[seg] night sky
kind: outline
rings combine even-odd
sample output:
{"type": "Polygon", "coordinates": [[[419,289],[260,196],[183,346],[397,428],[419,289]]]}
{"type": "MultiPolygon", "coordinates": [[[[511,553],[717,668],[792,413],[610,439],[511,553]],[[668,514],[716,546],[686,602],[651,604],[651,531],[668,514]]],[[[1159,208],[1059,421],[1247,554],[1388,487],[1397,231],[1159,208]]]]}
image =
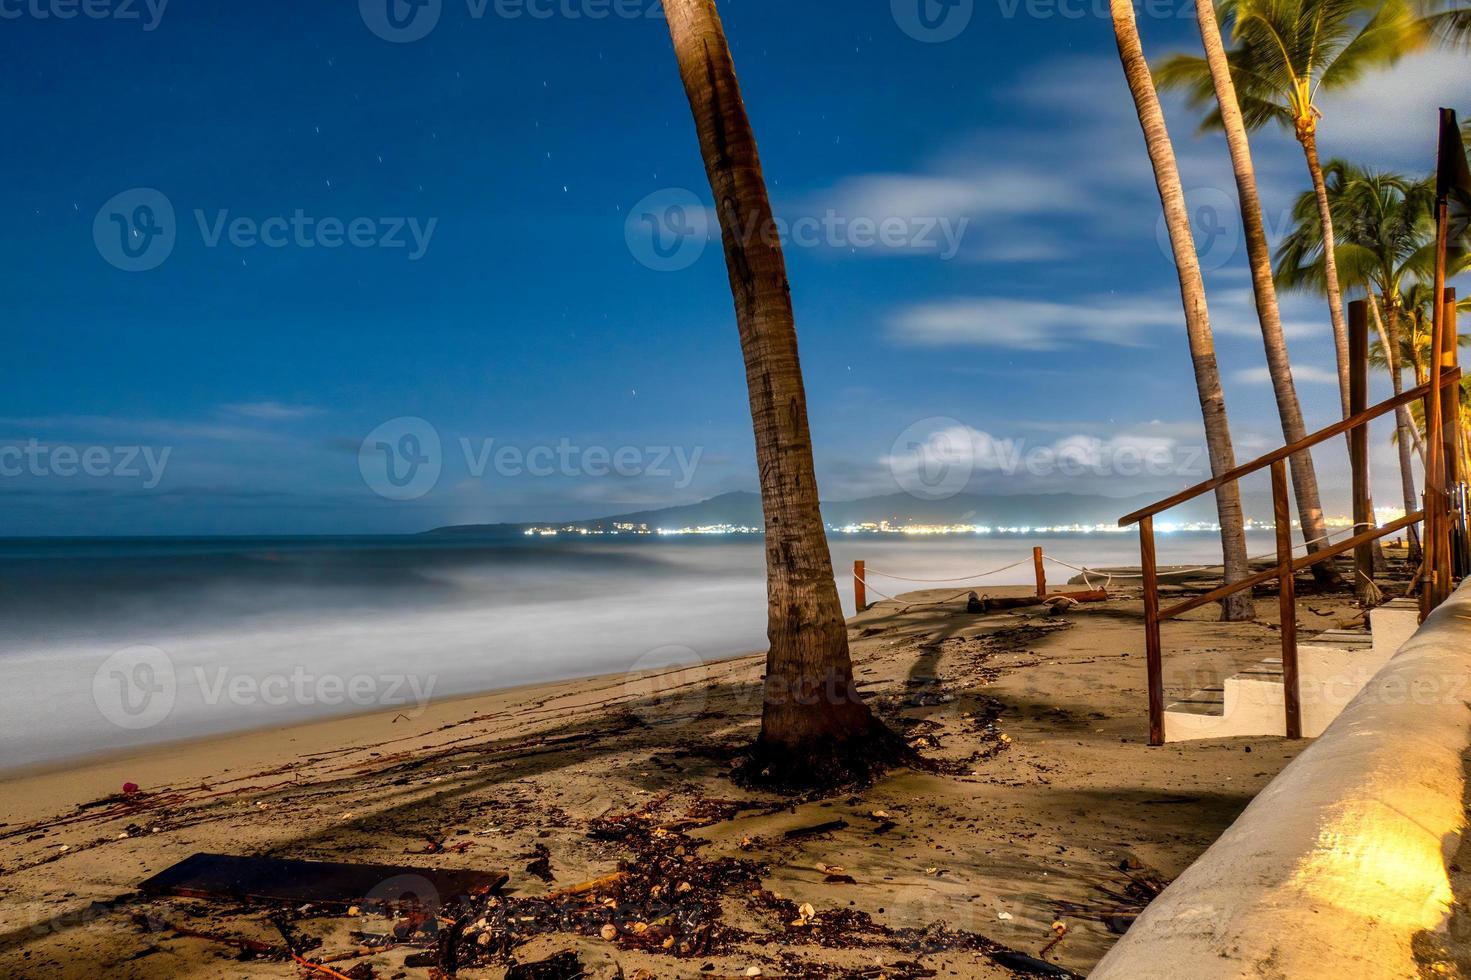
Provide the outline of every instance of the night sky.
{"type": "MultiPolygon", "coordinates": [[[[414,531],[446,523],[596,516],[756,488],[743,370],[721,250],[699,234],[710,195],[664,22],[648,0],[390,0],[246,3],[0,0],[0,185],[5,379],[0,398],[0,534],[299,533],[414,531]]],[[[1172,265],[1158,242],[1159,207],[1103,1],[965,0],[949,10],[934,0],[720,2],[778,215],[795,229],[787,250],[824,498],[895,492],[904,482],[902,446],[956,424],[1029,450],[1070,444],[1106,460],[1121,445],[1183,449],[1200,443],[1199,420],[1172,265]]],[[[1281,443],[1250,300],[1225,146],[1172,98],[1169,118],[1199,227],[1231,416],[1242,458],[1281,443]]],[[[1471,110],[1466,58],[1433,52],[1324,101],[1323,152],[1380,168],[1430,169],[1438,104],[1471,110]]],[[[1310,428],[1333,421],[1338,403],[1325,303],[1291,295],[1283,308],[1310,428]]],[[[1118,495],[1194,483],[1204,472],[1014,471],[978,460],[971,489],[1008,493],[1067,490],[1118,495]]],[[[1269,230],[1308,183],[1300,151],[1288,133],[1268,130],[1254,140],[1269,230]]],[[[1152,58],[1197,44],[1192,8],[1151,6],[1139,19],[1152,58]]],[[[1387,428],[1375,432],[1379,485],[1396,488],[1387,428]]],[[[1338,443],[1320,454],[1326,484],[1345,468],[1338,443]]]]}

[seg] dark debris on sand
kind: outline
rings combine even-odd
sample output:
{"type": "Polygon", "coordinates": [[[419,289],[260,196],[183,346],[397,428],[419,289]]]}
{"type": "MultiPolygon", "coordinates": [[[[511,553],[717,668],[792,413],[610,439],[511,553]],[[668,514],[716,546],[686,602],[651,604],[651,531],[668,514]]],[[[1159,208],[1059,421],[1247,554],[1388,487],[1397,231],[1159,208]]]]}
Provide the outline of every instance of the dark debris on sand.
{"type": "MultiPolygon", "coordinates": [[[[924,955],[959,950],[974,952],[1026,975],[1072,976],[1064,970],[1006,948],[977,933],[954,930],[939,922],[924,928],[892,929],[853,907],[817,910],[769,891],[762,883],[770,869],[758,861],[729,857],[706,859],[700,853],[707,842],[686,832],[730,817],[739,807],[727,801],[699,801],[680,820],[660,820],[645,810],[595,819],[586,830],[590,839],[615,842],[628,853],[608,875],[539,896],[492,894],[465,897],[435,910],[400,904],[375,910],[390,917],[391,928],[381,934],[353,933],[358,949],[331,958],[338,966],[311,957],[323,944],[309,934],[311,919],[340,915],[342,910],[311,907],[281,908],[258,902],[230,908],[228,914],[260,916],[283,938],[281,943],[259,942],[196,924],[193,918],[210,917],[196,905],[187,924],[141,913],[134,920],[145,931],[199,938],[233,948],[235,960],[294,960],[314,975],[370,980],[391,976],[362,961],[350,967],[341,962],[403,948],[406,968],[430,968],[433,975],[450,977],[465,969],[499,967],[518,980],[573,980],[590,975],[573,948],[533,961],[522,957],[526,945],[543,937],[598,938],[622,949],[685,962],[767,948],[780,975],[816,978],[918,978],[936,975],[921,962],[924,955]],[[881,950],[907,957],[879,968],[841,966],[802,956],[803,948],[881,950]]],[[[712,964],[699,971],[714,977],[712,964]]]]}

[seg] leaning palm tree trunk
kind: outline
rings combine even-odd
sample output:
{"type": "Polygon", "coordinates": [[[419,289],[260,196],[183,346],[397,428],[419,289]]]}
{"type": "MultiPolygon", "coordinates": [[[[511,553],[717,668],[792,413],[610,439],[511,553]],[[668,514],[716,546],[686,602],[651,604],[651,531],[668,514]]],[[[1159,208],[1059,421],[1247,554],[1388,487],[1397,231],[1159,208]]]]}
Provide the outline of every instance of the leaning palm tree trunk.
{"type": "MultiPolygon", "coordinates": [[[[1368,292],[1368,305],[1388,363],[1393,391],[1396,398],[1403,393],[1403,384],[1397,304],[1390,304],[1387,317],[1382,314],[1379,300],[1371,288],[1368,292]]],[[[1404,508],[1407,515],[1418,510],[1418,495],[1414,480],[1412,438],[1413,423],[1408,408],[1402,405],[1396,411],[1397,440],[1404,508]]],[[[1409,558],[1412,565],[1419,561],[1419,543],[1415,526],[1408,528],[1409,558]]]]}
{"type": "MultiPolygon", "coordinates": [[[[1204,285],[1176,160],[1150,69],[1143,53],[1131,0],[1111,0],[1110,6],[1118,49],[1124,72],[1135,103],[1166,220],[1179,281],[1188,338],[1213,476],[1234,469],[1236,462],[1215,352],[1204,285]]],[[[1225,565],[1225,582],[1234,584],[1250,575],[1239,484],[1233,482],[1217,489],[1216,498],[1225,565]]],[[[1248,592],[1240,592],[1223,601],[1222,618],[1228,622],[1254,619],[1254,605],[1248,592]]]]}
{"type": "Polygon", "coordinates": [[[1317,149],[1315,127],[1317,117],[1309,116],[1306,121],[1298,122],[1296,135],[1304,150],[1318,209],[1322,230],[1324,269],[1324,286],[1328,301],[1333,332],[1343,414],[1346,419],[1350,414],[1350,358],[1348,333],[1342,306],[1341,290],[1335,251],[1336,241],[1328,193],[1317,149]]]}
{"type": "Polygon", "coordinates": [[[665,0],[664,8],[717,209],[745,364],[765,522],[769,640],[761,732],[747,772],[755,779],[778,786],[807,787],[861,781],[902,757],[902,743],[875,719],[855,690],[846,632],[821,515],[789,284],[759,158],[723,28],[712,0],[665,0]]]}
{"type": "MultiPolygon", "coordinates": [[[[1220,110],[1238,191],[1256,304],[1264,341],[1267,364],[1278,407],[1285,441],[1291,445],[1307,436],[1282,329],[1267,240],[1246,131],[1235,92],[1214,6],[1211,0],[1197,0],[1197,19],[1220,110]]],[[[1310,553],[1326,547],[1326,531],[1316,473],[1310,452],[1303,451],[1289,458],[1302,533],[1310,553]]],[[[1328,562],[1314,566],[1314,577],[1322,585],[1337,585],[1342,581],[1328,562]]]]}

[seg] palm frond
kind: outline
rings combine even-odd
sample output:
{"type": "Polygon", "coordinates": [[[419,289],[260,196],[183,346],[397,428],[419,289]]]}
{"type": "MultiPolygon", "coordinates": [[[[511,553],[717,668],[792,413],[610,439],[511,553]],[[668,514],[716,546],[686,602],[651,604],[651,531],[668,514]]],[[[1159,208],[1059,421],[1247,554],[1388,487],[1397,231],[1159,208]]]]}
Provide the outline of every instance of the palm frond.
{"type": "MultiPolygon", "coordinates": [[[[1428,182],[1389,172],[1372,172],[1336,158],[1325,163],[1323,173],[1335,235],[1334,254],[1342,284],[1349,288],[1365,288],[1387,296],[1397,296],[1407,275],[1417,274],[1426,254],[1432,254],[1433,224],[1431,217],[1433,190],[1428,182]]],[[[1305,192],[1297,197],[1291,212],[1292,224],[1278,247],[1274,259],[1275,279],[1280,287],[1327,292],[1323,245],[1323,228],[1314,193],[1305,192]]]]}
{"type": "Polygon", "coordinates": [[[1444,47],[1471,47],[1471,6],[1464,6],[1458,9],[1445,10],[1430,14],[1424,19],[1423,23],[1430,36],[1439,40],[1444,47]]]}
{"type": "Polygon", "coordinates": [[[1424,46],[1429,36],[1426,25],[1411,5],[1403,0],[1385,0],[1359,32],[1343,47],[1323,70],[1317,83],[1320,90],[1340,89],[1352,84],[1369,71],[1393,65],[1404,55],[1424,46]]]}
{"type": "MultiPolygon", "coordinates": [[[[1422,0],[1230,0],[1219,8],[1223,23],[1229,23],[1230,46],[1227,55],[1246,126],[1253,130],[1274,121],[1289,128],[1316,115],[1315,98],[1320,90],[1346,87],[1370,71],[1394,64],[1400,57],[1425,45],[1429,28],[1414,4],[1422,0]]],[[[1210,108],[1215,96],[1205,60],[1190,56],[1178,56],[1162,64],[1157,77],[1162,86],[1185,91],[1192,105],[1208,113],[1202,128],[1218,127],[1219,112],[1210,108]]]]}

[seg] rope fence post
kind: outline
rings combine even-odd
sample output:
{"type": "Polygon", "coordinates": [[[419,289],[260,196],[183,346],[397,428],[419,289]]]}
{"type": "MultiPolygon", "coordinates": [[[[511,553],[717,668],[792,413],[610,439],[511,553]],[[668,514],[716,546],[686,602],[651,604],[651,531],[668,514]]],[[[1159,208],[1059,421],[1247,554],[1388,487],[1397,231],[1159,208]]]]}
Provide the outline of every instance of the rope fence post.
{"type": "Polygon", "coordinates": [[[1160,612],[1153,516],[1145,516],[1139,523],[1143,585],[1150,738],[1150,746],[1161,746],[1165,743],[1164,720],[1164,703],[1160,612]]]}
{"type": "Polygon", "coordinates": [[[865,564],[864,560],[855,560],[853,568],[854,582],[854,591],[856,611],[861,613],[866,609],[865,564]]]}
{"type": "Polygon", "coordinates": [[[1033,559],[1036,582],[1036,593],[1039,598],[1045,598],[1047,594],[1047,587],[1043,551],[1042,547],[1033,547],[1033,559]]]}

